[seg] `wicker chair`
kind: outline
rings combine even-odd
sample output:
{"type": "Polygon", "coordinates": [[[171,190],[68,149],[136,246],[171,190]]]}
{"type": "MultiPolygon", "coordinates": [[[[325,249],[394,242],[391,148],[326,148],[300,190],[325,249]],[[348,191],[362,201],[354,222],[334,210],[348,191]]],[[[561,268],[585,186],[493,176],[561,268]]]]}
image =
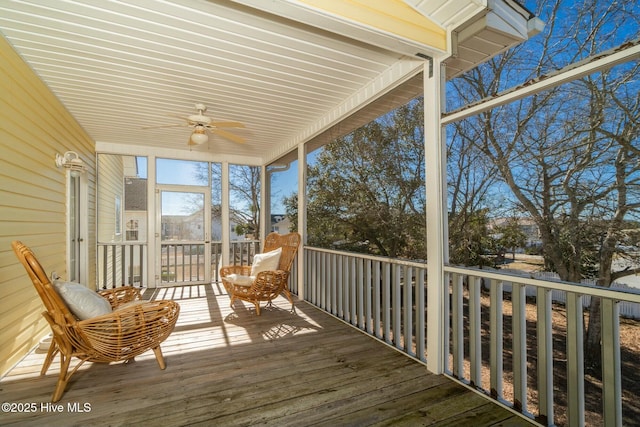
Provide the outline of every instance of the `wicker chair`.
{"type": "Polygon", "coordinates": [[[282,247],[282,249],[277,270],[259,272],[251,283],[247,284],[234,283],[229,276],[233,274],[238,276],[251,277],[252,265],[237,265],[221,267],[220,274],[224,286],[230,297],[231,309],[236,299],[243,300],[254,304],[257,315],[260,315],[260,303],[265,301],[269,303],[281,294],[287,298],[294,309],[292,297],[287,287],[291,267],[301,241],[299,233],[291,233],[283,235],[273,232],[266,237],[263,249],[263,253],[269,252],[282,247]]]}
{"type": "Polygon", "coordinates": [[[149,302],[140,300],[140,291],[129,286],[99,292],[112,306],[113,312],[84,320],[77,319],[51,283],[41,265],[31,250],[19,241],[13,241],[12,246],[18,258],[25,268],[45,306],[46,310],[42,313],[50,326],[54,336],[40,374],[45,375],[56,354],[60,354],[61,367],[56,387],[52,397],[52,402],[57,402],[62,396],[69,379],[85,361],[106,363],[132,360],[136,356],[153,349],[160,368],[165,369],[166,365],[159,345],[170,335],[176,323],[180,308],[176,302],[163,300],[149,302]],[[79,363],[69,371],[70,363],[73,357],[80,359],[79,363]]]}

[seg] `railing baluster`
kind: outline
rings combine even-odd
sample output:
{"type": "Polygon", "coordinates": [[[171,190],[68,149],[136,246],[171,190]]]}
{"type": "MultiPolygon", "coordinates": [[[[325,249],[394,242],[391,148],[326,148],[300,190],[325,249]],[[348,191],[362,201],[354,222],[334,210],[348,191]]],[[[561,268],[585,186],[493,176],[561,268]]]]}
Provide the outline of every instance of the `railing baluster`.
{"type": "Polygon", "coordinates": [[[350,302],[350,294],[349,273],[349,256],[344,256],[340,258],[340,263],[342,266],[342,282],[341,280],[342,288],[342,299],[343,303],[342,306],[343,318],[346,322],[351,323],[350,302]]]}
{"type": "Polygon", "coordinates": [[[359,287],[357,281],[356,282],[357,272],[356,261],[355,257],[349,257],[348,261],[349,265],[349,276],[347,282],[349,288],[350,298],[350,310],[349,316],[351,324],[358,327],[357,295],[357,290],[359,287]]]}
{"type": "Polygon", "coordinates": [[[503,282],[496,280],[491,280],[490,297],[490,392],[492,396],[497,399],[501,399],[503,395],[503,282]]]}
{"type": "Polygon", "coordinates": [[[344,257],[336,257],[336,280],[337,288],[336,293],[337,303],[336,312],[339,317],[344,320],[345,316],[343,304],[343,297],[344,293],[343,284],[343,273],[344,257]]]}
{"type": "Polygon", "coordinates": [[[112,256],[111,263],[112,271],[111,278],[112,288],[118,287],[117,286],[116,282],[117,278],[117,267],[116,258],[117,248],[114,244],[114,246],[112,246],[112,256]]]}
{"type": "Polygon", "coordinates": [[[324,306],[320,293],[321,286],[319,281],[322,267],[321,268],[322,256],[325,254],[309,251],[304,251],[309,253],[308,259],[309,263],[306,264],[305,273],[307,277],[305,285],[309,288],[306,294],[308,299],[314,303],[318,307],[324,308],[324,306]]]}
{"type": "Polygon", "coordinates": [[[185,259],[185,244],[179,244],[181,245],[176,245],[180,247],[181,257],[180,255],[181,260],[182,272],[181,281],[186,281],[187,279],[187,271],[185,259]]]}
{"type": "Polygon", "coordinates": [[[329,260],[330,254],[324,253],[320,253],[320,259],[319,270],[317,274],[318,280],[317,284],[318,288],[318,296],[320,300],[321,306],[324,309],[328,312],[330,312],[330,302],[329,298],[330,286],[327,281],[330,274],[330,269],[329,260]]]}
{"type": "Polygon", "coordinates": [[[620,348],[619,303],[609,298],[602,298],[601,305],[602,365],[603,391],[603,424],[607,426],[622,426],[622,421],[621,371],[620,348]]]}
{"type": "Polygon", "coordinates": [[[170,259],[171,249],[172,245],[168,244],[170,245],[166,245],[166,264],[165,262],[166,269],[166,278],[167,279],[162,282],[170,282],[171,280],[171,270],[170,259]]]}
{"type": "Polygon", "coordinates": [[[318,258],[319,254],[313,251],[304,251],[303,255],[305,259],[304,264],[306,267],[304,271],[305,276],[304,283],[305,288],[304,293],[306,299],[316,306],[320,306],[316,293],[316,282],[315,280],[318,263],[318,258]]]}
{"type": "Polygon", "coordinates": [[[324,258],[323,269],[321,284],[325,290],[324,292],[325,304],[325,309],[329,312],[335,315],[335,302],[334,298],[335,292],[334,292],[336,284],[334,278],[335,277],[334,258],[333,254],[324,254],[324,258]]]}
{"type": "Polygon", "coordinates": [[[354,262],[356,262],[357,267],[357,271],[355,272],[357,279],[357,319],[359,328],[365,330],[366,328],[366,318],[364,312],[364,295],[365,291],[364,270],[364,259],[358,259],[354,258],[354,262]]]}
{"type": "Polygon", "coordinates": [[[537,371],[538,391],[539,421],[545,425],[553,424],[554,416],[553,399],[553,359],[552,336],[551,308],[552,304],[551,297],[551,291],[543,288],[537,288],[537,371]]]}
{"type": "Polygon", "coordinates": [[[392,343],[391,338],[391,322],[390,318],[391,312],[391,295],[390,287],[391,275],[390,266],[387,262],[382,265],[383,270],[382,281],[382,290],[383,294],[382,299],[382,311],[383,331],[383,335],[386,342],[390,344],[392,343]]]}
{"type": "Polygon", "coordinates": [[[481,277],[469,277],[469,328],[470,378],[471,384],[478,387],[482,387],[482,377],[481,366],[482,358],[481,335],[481,302],[480,298],[481,284],[481,277]]]}
{"type": "Polygon", "coordinates": [[[407,353],[412,356],[416,356],[413,347],[413,286],[412,269],[408,266],[404,266],[404,303],[403,301],[404,309],[403,308],[404,316],[404,346],[407,353]]]}
{"type": "Polygon", "coordinates": [[[102,288],[107,290],[108,276],[108,248],[107,246],[103,246],[103,267],[102,265],[103,281],[102,288]]]}
{"type": "Polygon", "coordinates": [[[512,283],[512,318],[513,354],[512,359],[513,367],[514,409],[523,412],[527,412],[527,345],[526,322],[526,287],[518,283],[512,283]]]}
{"type": "Polygon", "coordinates": [[[364,292],[365,296],[365,319],[366,331],[370,334],[372,334],[374,330],[373,325],[373,319],[372,312],[373,314],[372,303],[373,299],[372,297],[373,289],[374,289],[372,281],[372,260],[363,260],[365,263],[365,279],[364,277],[365,288],[364,292]]]}
{"type": "Polygon", "coordinates": [[[568,418],[570,425],[584,425],[584,368],[583,345],[583,314],[582,296],[572,292],[567,292],[566,296],[567,300],[566,308],[567,312],[567,394],[568,418]]]}
{"type": "Polygon", "coordinates": [[[331,254],[331,266],[332,264],[331,272],[332,276],[330,281],[333,285],[331,287],[331,294],[332,314],[341,317],[341,305],[339,305],[340,297],[340,291],[339,280],[340,274],[339,270],[340,266],[340,259],[335,254],[331,254]]]}
{"type": "MultiPolygon", "coordinates": [[[[327,296],[331,290],[330,288],[336,285],[331,281],[327,281],[328,277],[327,276],[332,272],[327,272],[328,260],[329,254],[320,254],[320,270],[318,276],[318,292],[320,292],[319,299],[320,297],[320,306],[326,310],[329,303],[327,300],[327,296]]],[[[329,307],[331,313],[333,309],[329,307]]]]}
{"type": "MultiPolygon", "coordinates": [[[[421,361],[426,362],[426,335],[425,306],[426,301],[425,298],[425,276],[422,269],[416,269],[415,300],[416,298],[416,350],[417,356],[421,361]]],[[[449,318],[448,317],[445,313],[445,318],[449,318]]],[[[447,344],[444,348],[448,348],[447,344]]],[[[445,334],[448,338],[448,334],[445,334]]]]}
{"type": "MultiPolygon", "coordinates": [[[[231,247],[231,252],[232,252],[231,256],[232,264],[234,265],[238,264],[237,250],[238,246],[236,244],[232,244],[231,247]]],[[[240,260],[240,266],[241,264],[241,258],[240,260]]]]}
{"type": "Polygon", "coordinates": [[[127,269],[125,265],[126,259],[127,259],[124,245],[120,246],[120,259],[122,260],[122,264],[120,266],[120,286],[124,286],[126,283],[127,278],[126,280],[127,269]]]}
{"type": "Polygon", "coordinates": [[[453,344],[452,348],[453,360],[452,368],[454,377],[464,379],[464,319],[463,298],[464,276],[460,274],[454,274],[452,278],[452,305],[452,334],[453,344]]]}
{"type": "Polygon", "coordinates": [[[352,305],[351,292],[352,286],[352,282],[350,282],[351,270],[351,257],[343,257],[343,270],[344,304],[345,320],[353,325],[353,313],[351,310],[352,305]]]}
{"type": "Polygon", "coordinates": [[[334,271],[333,270],[332,258],[332,254],[323,253],[323,259],[320,285],[323,289],[323,297],[325,301],[325,310],[333,314],[335,305],[332,304],[333,287],[335,287],[335,283],[332,279],[334,271]]]}
{"type": "Polygon", "coordinates": [[[129,247],[128,265],[126,269],[128,273],[128,276],[127,283],[125,284],[132,285],[134,284],[134,274],[133,270],[134,258],[134,248],[131,244],[129,247]]]}
{"type": "Polygon", "coordinates": [[[392,267],[393,274],[392,301],[392,308],[393,324],[392,328],[393,334],[393,340],[395,343],[396,348],[402,349],[401,336],[402,302],[402,292],[401,269],[399,265],[395,264],[392,267]]]}
{"type": "MultiPolygon", "coordinates": [[[[184,263],[186,260],[185,269],[189,269],[189,274],[185,279],[186,282],[193,280],[193,249],[194,245],[190,244],[189,245],[189,252],[188,256],[183,256],[182,262],[184,263]]],[[[197,276],[197,271],[196,274],[197,276]]]]}
{"type": "Polygon", "coordinates": [[[381,266],[379,261],[374,261],[373,264],[373,278],[374,290],[373,294],[374,300],[374,306],[373,325],[375,332],[375,336],[380,339],[383,338],[383,334],[381,330],[381,312],[382,308],[381,299],[381,294],[382,290],[381,283],[381,266]]]}
{"type": "Polygon", "coordinates": [[[139,252],[139,256],[137,265],[139,269],[139,278],[138,282],[140,287],[144,287],[143,286],[146,281],[147,274],[146,265],[147,265],[146,260],[144,253],[145,245],[140,244],[142,245],[138,245],[139,252]]]}

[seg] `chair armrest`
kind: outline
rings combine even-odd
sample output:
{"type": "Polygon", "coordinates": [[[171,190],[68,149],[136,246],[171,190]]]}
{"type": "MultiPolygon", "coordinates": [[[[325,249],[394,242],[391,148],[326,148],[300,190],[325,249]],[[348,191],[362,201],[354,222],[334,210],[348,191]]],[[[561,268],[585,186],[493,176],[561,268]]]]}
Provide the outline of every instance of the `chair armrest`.
{"type": "Polygon", "coordinates": [[[286,286],[287,280],[289,276],[289,272],[282,270],[271,270],[269,271],[265,271],[259,272],[254,281],[252,287],[257,290],[262,290],[266,288],[274,289],[282,286],[286,286]]]}
{"type": "Polygon", "coordinates": [[[231,274],[235,274],[245,276],[249,276],[251,273],[252,266],[248,265],[233,265],[231,266],[227,266],[221,267],[220,272],[220,276],[223,278],[231,274]]]}
{"type": "Polygon", "coordinates": [[[123,304],[141,299],[140,290],[131,286],[124,286],[117,288],[99,291],[98,293],[103,297],[108,300],[112,307],[112,309],[116,309],[118,307],[123,304]]]}

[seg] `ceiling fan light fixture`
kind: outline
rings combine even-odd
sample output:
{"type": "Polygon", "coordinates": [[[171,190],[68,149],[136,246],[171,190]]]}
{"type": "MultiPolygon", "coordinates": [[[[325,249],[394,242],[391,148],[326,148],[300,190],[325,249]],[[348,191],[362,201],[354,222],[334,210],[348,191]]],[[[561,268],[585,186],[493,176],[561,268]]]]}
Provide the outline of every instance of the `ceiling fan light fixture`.
{"type": "Polygon", "coordinates": [[[208,142],[208,136],[206,133],[204,126],[196,126],[190,138],[191,142],[197,145],[201,145],[208,142]]]}

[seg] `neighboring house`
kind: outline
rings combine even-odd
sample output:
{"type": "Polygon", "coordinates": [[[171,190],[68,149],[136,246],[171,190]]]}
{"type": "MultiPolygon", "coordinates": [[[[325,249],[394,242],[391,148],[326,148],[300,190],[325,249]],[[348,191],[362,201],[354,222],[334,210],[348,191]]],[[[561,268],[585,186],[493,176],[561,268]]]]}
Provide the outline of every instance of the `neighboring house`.
{"type": "Polygon", "coordinates": [[[289,233],[291,230],[291,222],[286,215],[278,214],[271,214],[271,231],[283,234],[289,233]]]}
{"type": "MultiPolygon", "coordinates": [[[[525,217],[521,218],[518,218],[518,224],[520,229],[526,236],[526,242],[525,247],[539,247],[542,243],[540,235],[540,231],[538,226],[533,219],[525,217]]],[[[490,221],[488,225],[490,232],[496,228],[506,226],[514,218],[506,217],[501,217],[499,218],[495,218],[490,221]]]]}
{"type": "Polygon", "coordinates": [[[147,179],[128,177],[125,180],[124,203],[124,219],[125,241],[143,242],[147,242],[147,179]]]}
{"type": "MultiPolygon", "coordinates": [[[[199,236],[201,237],[201,225],[202,209],[187,215],[163,215],[161,234],[163,240],[178,240],[182,239],[191,240],[198,240],[199,236]]],[[[211,207],[211,241],[220,241],[222,238],[222,226],[221,209],[219,205],[211,207]]],[[[245,240],[245,236],[236,235],[235,230],[236,225],[241,222],[232,213],[230,220],[230,241],[245,240]]]]}

